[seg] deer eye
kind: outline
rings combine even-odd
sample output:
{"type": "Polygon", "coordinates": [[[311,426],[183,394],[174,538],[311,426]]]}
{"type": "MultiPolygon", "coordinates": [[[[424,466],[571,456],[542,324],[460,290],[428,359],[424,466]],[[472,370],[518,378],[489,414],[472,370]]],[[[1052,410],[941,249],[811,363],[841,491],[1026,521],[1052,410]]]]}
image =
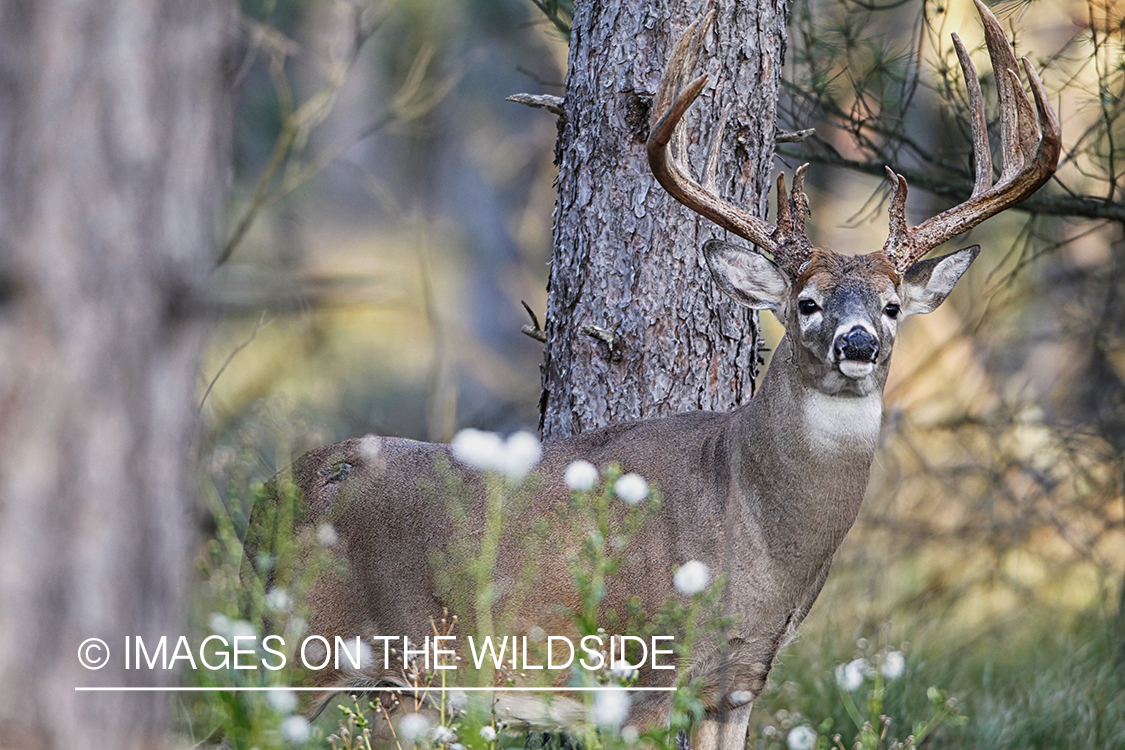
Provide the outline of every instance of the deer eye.
{"type": "Polygon", "coordinates": [[[897,318],[899,314],[900,310],[900,305],[896,303],[888,303],[884,309],[884,313],[889,317],[893,319],[897,318]]]}
{"type": "Polygon", "coordinates": [[[821,309],[812,299],[802,299],[798,301],[798,310],[803,315],[811,315],[821,309]]]}

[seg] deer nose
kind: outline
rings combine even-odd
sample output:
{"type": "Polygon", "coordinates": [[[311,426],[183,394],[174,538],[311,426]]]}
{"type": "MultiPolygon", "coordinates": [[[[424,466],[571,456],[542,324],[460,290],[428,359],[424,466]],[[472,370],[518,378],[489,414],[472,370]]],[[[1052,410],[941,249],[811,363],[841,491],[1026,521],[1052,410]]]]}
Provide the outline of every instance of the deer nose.
{"type": "Polygon", "coordinates": [[[834,348],[838,360],[854,360],[866,362],[874,362],[880,350],[878,339],[861,326],[856,325],[849,331],[837,337],[834,343],[834,348]]]}

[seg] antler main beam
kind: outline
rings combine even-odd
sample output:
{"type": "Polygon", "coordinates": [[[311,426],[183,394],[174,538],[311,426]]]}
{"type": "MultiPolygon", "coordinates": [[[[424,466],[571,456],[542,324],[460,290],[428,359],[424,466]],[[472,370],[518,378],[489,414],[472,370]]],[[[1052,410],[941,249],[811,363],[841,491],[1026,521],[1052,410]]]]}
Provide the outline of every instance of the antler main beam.
{"type": "Polygon", "coordinates": [[[961,39],[954,32],[953,41],[967,84],[975,162],[974,188],[968,200],[929,219],[915,227],[908,227],[905,218],[905,205],[908,191],[905,179],[888,167],[887,172],[893,191],[890,209],[890,232],[884,248],[885,255],[902,273],[938,245],[976,226],[988,218],[1025,199],[1048,181],[1055,171],[1061,150],[1061,129],[1057,116],[1050,106],[1041,82],[1027,57],[1021,59],[1036,103],[1034,110],[1020,80],[1016,59],[998,20],[980,0],[974,0],[984,26],[986,42],[996,78],[1000,112],[1001,150],[1001,169],[995,185],[980,84],[976,70],[961,39]]]}
{"type": "Polygon", "coordinates": [[[808,211],[808,201],[802,189],[808,163],[795,170],[793,190],[786,196],[784,175],[778,175],[778,224],[774,225],[719,197],[716,182],[719,149],[730,109],[728,104],[724,109],[710,143],[701,184],[693,179],[687,162],[686,145],[682,132],[676,127],[709,80],[705,74],[686,82],[697,62],[703,40],[716,15],[711,11],[701,20],[689,25],[676,45],[659,82],[652,108],[654,119],[646,145],[652,173],[669,194],[687,207],[771,254],[777,264],[795,274],[811,254],[812,245],[805,234],[804,224],[808,211]]]}

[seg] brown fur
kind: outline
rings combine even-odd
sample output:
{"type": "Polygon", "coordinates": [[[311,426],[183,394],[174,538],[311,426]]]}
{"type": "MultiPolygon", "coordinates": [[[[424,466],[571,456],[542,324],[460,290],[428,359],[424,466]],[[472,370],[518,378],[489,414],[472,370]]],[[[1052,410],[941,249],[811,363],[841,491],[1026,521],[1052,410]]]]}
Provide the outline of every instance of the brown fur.
{"type": "Polygon", "coordinates": [[[830,292],[844,279],[886,277],[896,286],[901,282],[901,275],[896,268],[881,251],[860,255],[842,255],[815,247],[808,262],[796,278],[795,285],[798,290],[803,289],[810,279],[817,277],[822,288],[830,292]]]}

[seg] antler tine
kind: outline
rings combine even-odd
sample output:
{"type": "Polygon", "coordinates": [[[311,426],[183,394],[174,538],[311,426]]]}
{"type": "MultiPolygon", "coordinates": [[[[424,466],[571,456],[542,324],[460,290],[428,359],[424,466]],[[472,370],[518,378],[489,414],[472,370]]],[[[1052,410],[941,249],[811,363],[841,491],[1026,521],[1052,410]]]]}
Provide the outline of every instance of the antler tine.
{"type": "Polygon", "coordinates": [[[972,196],[978,195],[992,185],[992,164],[991,151],[988,140],[987,125],[980,83],[975,66],[959,36],[954,32],[952,36],[954,45],[964,76],[968,94],[975,169],[975,178],[972,196]]]}
{"type": "MultiPolygon", "coordinates": [[[[698,53],[698,45],[692,42],[696,36],[696,29],[702,27],[700,36],[704,35],[713,20],[714,13],[712,12],[688,26],[683,35],[676,43],[657,88],[653,104],[653,112],[665,111],[681,97],[686,83],[686,77],[694,68],[698,53]]],[[[674,160],[686,161],[686,144],[681,133],[673,131],[671,145],[674,160]]],[[[691,88],[697,82],[693,82],[686,87],[691,88]]]]}
{"type": "Polygon", "coordinates": [[[803,203],[807,204],[807,197],[804,193],[804,180],[810,164],[806,162],[796,169],[794,175],[794,183],[793,190],[799,194],[803,203]]]}
{"type": "Polygon", "coordinates": [[[805,175],[809,167],[809,163],[803,163],[794,173],[794,184],[790,196],[790,200],[793,205],[796,218],[796,224],[795,228],[802,238],[805,238],[805,219],[811,215],[808,198],[804,191],[804,183],[805,175]]]}
{"type": "Polygon", "coordinates": [[[892,197],[889,209],[889,235],[887,244],[897,247],[905,245],[909,239],[908,235],[909,229],[907,225],[905,214],[905,206],[908,193],[908,188],[905,178],[895,172],[889,167],[885,167],[888,178],[892,186],[892,197]]]}
{"type": "Polygon", "coordinates": [[[696,68],[705,38],[712,26],[716,15],[716,9],[708,11],[697,25],[693,25],[692,33],[685,32],[684,37],[688,39],[686,54],[682,64],[682,71],[681,76],[687,76],[696,68]]]}
{"type": "Polygon", "coordinates": [[[700,23],[708,21],[706,17],[689,25],[674,47],[658,85],[653,102],[653,111],[658,112],[665,111],[681,93],[685,69],[684,63],[691,45],[695,30],[700,23]]]}
{"type": "Polygon", "coordinates": [[[1047,95],[1042,83],[1028,58],[1023,56],[1021,59],[1030,84],[1035,101],[1037,117],[1040,128],[1040,144],[1035,153],[1035,161],[1044,161],[1040,168],[1049,168],[1050,172],[1044,182],[1056,169],[1061,148],[1061,126],[1057,115],[1049,103],[1047,95]]]}
{"type": "Polygon", "coordinates": [[[777,232],[779,239],[792,229],[793,223],[791,208],[791,202],[786,193],[786,185],[784,172],[779,172],[777,179],[777,232]]]}
{"type": "Polygon", "coordinates": [[[968,93],[976,169],[973,192],[968,200],[912,228],[905,221],[906,180],[887,168],[893,194],[890,210],[890,232],[883,252],[901,273],[935,247],[1028,197],[1049,180],[1057,167],[1061,148],[1061,130],[1057,116],[1050,106],[1041,82],[1027,58],[1022,60],[1035,101],[1034,109],[1020,79],[1016,59],[997,19],[980,0],[974,0],[984,27],[986,41],[996,78],[1000,111],[1001,147],[1001,170],[996,183],[992,184],[992,165],[979,82],[975,69],[961,40],[954,33],[953,40],[965,76],[968,93]]]}
{"type": "Polygon", "coordinates": [[[779,173],[777,183],[777,228],[773,236],[779,248],[774,254],[775,260],[781,267],[795,274],[801,271],[812,250],[812,245],[805,234],[805,220],[809,213],[808,199],[803,191],[804,177],[809,165],[805,163],[795,171],[793,188],[787,194],[784,173],[779,173]]]}
{"type": "Polygon", "coordinates": [[[804,234],[805,219],[810,214],[808,200],[804,192],[804,180],[809,164],[805,163],[794,172],[794,183],[790,192],[786,193],[784,172],[779,174],[777,183],[778,197],[778,228],[775,237],[780,244],[800,243],[807,240],[804,234]]]}
{"type": "Polygon", "coordinates": [[[1038,147],[1040,134],[1035,115],[1028,97],[1022,86],[1017,68],[1006,70],[1006,72],[1014,85],[1016,107],[1018,112],[1017,121],[1018,125],[1019,145],[1021,152],[1020,166],[1033,160],[1038,147]]]}
{"type": "Polygon", "coordinates": [[[705,191],[714,195],[718,194],[716,179],[720,148],[722,139],[728,119],[731,105],[727,104],[724,108],[714,130],[708,149],[702,182],[702,186],[705,191]]]}
{"type": "Polygon", "coordinates": [[[679,202],[729,231],[754,243],[760,250],[770,253],[783,268],[794,271],[803,263],[812,247],[803,233],[808,204],[802,191],[804,168],[799,169],[793,194],[786,199],[783,187],[779,194],[779,217],[783,206],[787,216],[796,212],[797,219],[788,219],[784,230],[719,197],[716,178],[721,141],[731,106],[726,106],[716,126],[709,146],[701,185],[694,181],[687,163],[686,150],[681,148],[678,126],[684,114],[701,92],[708,79],[704,74],[685,86],[681,83],[691,71],[700,53],[703,39],[714,15],[712,10],[702,21],[689,25],[675,46],[657,87],[652,113],[654,119],[646,145],[652,172],[663,187],[679,202]]]}
{"type": "Polygon", "coordinates": [[[999,104],[1001,139],[1001,173],[998,182],[1003,182],[1015,176],[1023,165],[1023,155],[1019,137],[1021,129],[1019,121],[1020,110],[1016,90],[1022,94],[1022,83],[1017,79],[1014,84],[1007,72],[1017,70],[1017,64],[1014,54],[1003,29],[993,14],[978,0],[974,0],[983,24],[986,44],[993,67],[999,104]]]}

